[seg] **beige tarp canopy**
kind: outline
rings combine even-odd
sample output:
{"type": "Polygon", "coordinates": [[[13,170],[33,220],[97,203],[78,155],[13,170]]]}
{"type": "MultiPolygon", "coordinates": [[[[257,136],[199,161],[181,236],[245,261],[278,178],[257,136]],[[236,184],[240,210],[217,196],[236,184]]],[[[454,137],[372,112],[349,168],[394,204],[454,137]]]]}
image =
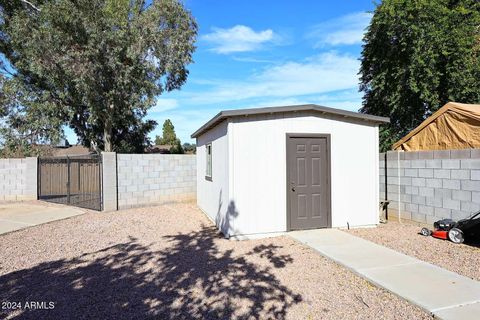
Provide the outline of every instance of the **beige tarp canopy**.
{"type": "Polygon", "coordinates": [[[393,145],[394,150],[414,151],[421,150],[436,150],[457,149],[480,148],[480,105],[470,104],[464,104],[453,102],[448,103],[424,121],[407,135],[393,145]]]}

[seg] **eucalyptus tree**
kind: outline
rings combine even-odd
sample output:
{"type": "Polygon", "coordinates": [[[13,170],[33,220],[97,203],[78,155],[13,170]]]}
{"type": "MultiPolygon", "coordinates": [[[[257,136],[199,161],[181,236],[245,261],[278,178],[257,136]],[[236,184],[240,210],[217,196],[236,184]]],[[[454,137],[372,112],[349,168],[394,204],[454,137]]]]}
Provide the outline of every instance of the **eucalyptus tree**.
{"type": "Polygon", "coordinates": [[[84,145],[107,151],[141,152],[148,141],[147,135],[157,124],[151,120],[144,120],[149,108],[153,106],[157,96],[166,91],[178,89],[186,82],[188,75],[187,67],[192,61],[197,31],[197,25],[191,13],[177,0],[55,0],[0,0],[0,49],[5,58],[3,65],[8,81],[16,81],[22,84],[22,90],[35,97],[36,110],[26,105],[23,114],[33,111],[44,110],[45,115],[72,128],[84,145]]]}

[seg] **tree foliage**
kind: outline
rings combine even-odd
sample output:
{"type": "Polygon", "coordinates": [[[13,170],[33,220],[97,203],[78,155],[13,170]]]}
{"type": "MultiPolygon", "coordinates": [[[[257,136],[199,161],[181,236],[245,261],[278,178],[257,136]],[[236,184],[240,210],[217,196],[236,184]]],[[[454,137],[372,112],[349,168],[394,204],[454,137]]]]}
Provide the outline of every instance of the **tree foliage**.
{"type": "Polygon", "coordinates": [[[195,154],[196,152],[196,144],[186,143],[185,142],[182,146],[185,152],[187,153],[191,153],[195,154]]]}
{"type": "Polygon", "coordinates": [[[18,78],[7,78],[0,74],[0,143],[2,151],[0,153],[1,157],[13,157],[36,156],[49,154],[50,150],[40,144],[56,144],[63,135],[62,127],[62,121],[55,114],[55,110],[52,104],[45,102],[41,93],[35,92],[30,92],[18,78]]]}
{"type": "Polygon", "coordinates": [[[176,144],[177,142],[177,137],[176,135],[174,126],[170,119],[166,119],[163,124],[162,131],[162,136],[157,136],[154,142],[158,145],[168,145],[172,146],[176,144]]]}
{"type": "Polygon", "coordinates": [[[155,145],[166,145],[170,146],[169,152],[172,154],[184,154],[185,152],[180,140],[176,135],[174,126],[170,119],[165,119],[162,130],[162,135],[161,137],[157,135],[155,141],[155,145]]]}
{"type": "Polygon", "coordinates": [[[176,143],[170,148],[169,152],[172,154],[184,154],[185,152],[181,143],[180,139],[178,139],[174,142],[176,143]]]}
{"type": "MultiPolygon", "coordinates": [[[[147,110],[154,104],[156,97],[163,92],[180,88],[186,81],[188,74],[187,65],[192,62],[197,26],[191,15],[178,0],[153,0],[148,4],[143,0],[30,0],[0,0],[0,49],[14,70],[9,77],[22,84],[29,93],[39,96],[38,110],[45,110],[55,118],[71,127],[85,146],[99,148],[106,151],[142,152],[148,141],[147,134],[157,125],[153,120],[144,120],[147,110]]],[[[28,114],[32,109],[27,104],[23,113],[28,114]]]]}
{"type": "Polygon", "coordinates": [[[382,150],[387,150],[395,142],[417,126],[427,117],[449,101],[468,103],[480,103],[480,2],[473,0],[384,0],[376,7],[370,24],[365,35],[361,61],[361,90],[364,94],[361,112],[390,117],[392,123],[382,127],[380,134],[382,150]]]}

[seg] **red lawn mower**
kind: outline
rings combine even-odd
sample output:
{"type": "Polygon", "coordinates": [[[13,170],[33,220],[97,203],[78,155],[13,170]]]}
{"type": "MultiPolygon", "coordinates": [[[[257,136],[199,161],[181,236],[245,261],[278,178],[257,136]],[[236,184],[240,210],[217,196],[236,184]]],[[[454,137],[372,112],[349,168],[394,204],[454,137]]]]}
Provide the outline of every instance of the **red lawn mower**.
{"type": "Polygon", "coordinates": [[[468,218],[469,219],[464,219],[457,221],[457,222],[451,219],[444,219],[434,222],[434,230],[432,231],[427,228],[422,228],[420,233],[425,236],[432,236],[436,238],[447,240],[448,239],[455,243],[462,243],[466,240],[470,242],[480,240],[480,211],[468,218]]]}

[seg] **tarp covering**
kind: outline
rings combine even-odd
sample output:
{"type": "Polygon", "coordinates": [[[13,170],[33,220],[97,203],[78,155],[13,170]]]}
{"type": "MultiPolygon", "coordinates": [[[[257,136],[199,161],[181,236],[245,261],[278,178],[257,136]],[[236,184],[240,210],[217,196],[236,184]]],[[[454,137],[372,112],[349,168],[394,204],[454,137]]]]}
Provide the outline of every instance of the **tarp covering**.
{"type": "Polygon", "coordinates": [[[449,102],[444,106],[424,121],[407,135],[393,145],[394,150],[414,151],[423,150],[436,150],[459,149],[480,148],[480,105],[474,104],[464,104],[453,102],[449,102]]]}

